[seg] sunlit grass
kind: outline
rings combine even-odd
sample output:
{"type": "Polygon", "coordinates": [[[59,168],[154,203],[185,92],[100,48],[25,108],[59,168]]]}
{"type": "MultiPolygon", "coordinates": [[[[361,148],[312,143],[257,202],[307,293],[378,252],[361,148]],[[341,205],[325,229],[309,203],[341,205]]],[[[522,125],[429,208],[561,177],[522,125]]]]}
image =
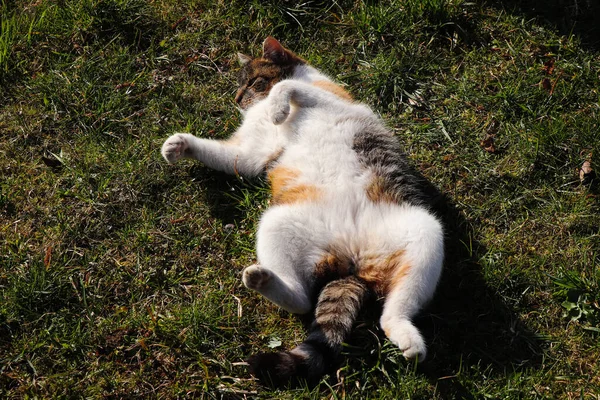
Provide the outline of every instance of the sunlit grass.
{"type": "Polygon", "coordinates": [[[0,397],[35,397],[368,398],[594,398],[600,393],[599,284],[600,213],[597,182],[581,184],[578,171],[586,159],[596,169],[600,112],[600,58],[587,37],[554,32],[546,9],[543,20],[531,20],[528,9],[464,1],[307,2],[220,2],[116,0],[71,0],[1,3],[0,52],[0,397]],[[236,52],[258,54],[265,36],[272,35],[346,86],[355,97],[373,106],[402,141],[417,167],[446,194],[446,204],[438,205],[449,235],[446,269],[436,298],[416,321],[428,340],[429,359],[419,367],[405,361],[377,328],[377,305],[365,310],[345,348],[339,370],[316,387],[273,391],[251,380],[242,362],[251,354],[278,344],[288,348],[305,338],[302,323],[242,286],[239,273],[254,260],[254,234],[260,215],[269,203],[264,180],[247,181],[217,173],[189,160],[170,167],[159,157],[161,142],[173,132],[183,131],[210,138],[226,138],[242,120],[234,104],[236,52]]]}

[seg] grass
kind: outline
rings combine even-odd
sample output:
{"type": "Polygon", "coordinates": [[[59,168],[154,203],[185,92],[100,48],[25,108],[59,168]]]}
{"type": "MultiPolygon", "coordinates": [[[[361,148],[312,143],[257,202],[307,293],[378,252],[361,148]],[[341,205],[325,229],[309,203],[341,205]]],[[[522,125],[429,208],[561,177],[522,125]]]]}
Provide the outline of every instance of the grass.
{"type": "Polygon", "coordinates": [[[448,398],[597,399],[600,395],[600,212],[597,182],[581,184],[578,172],[584,161],[598,166],[600,108],[596,5],[574,0],[544,2],[544,12],[534,19],[539,2],[431,0],[277,2],[241,1],[44,0],[0,3],[0,394],[4,398],[120,397],[281,398],[448,398]],[[401,138],[418,168],[446,195],[439,208],[448,230],[448,256],[438,295],[417,321],[429,344],[430,359],[418,367],[403,360],[399,351],[385,339],[368,309],[347,344],[339,371],[318,387],[276,391],[258,386],[239,363],[252,353],[299,342],[304,336],[303,324],[242,286],[239,272],[253,260],[254,229],[268,198],[263,180],[250,182],[218,174],[190,161],[170,167],[160,159],[159,146],[172,133],[180,130],[211,138],[225,138],[241,121],[233,103],[237,51],[257,54],[266,35],[272,35],[347,86],[357,98],[373,106],[401,138]]]}

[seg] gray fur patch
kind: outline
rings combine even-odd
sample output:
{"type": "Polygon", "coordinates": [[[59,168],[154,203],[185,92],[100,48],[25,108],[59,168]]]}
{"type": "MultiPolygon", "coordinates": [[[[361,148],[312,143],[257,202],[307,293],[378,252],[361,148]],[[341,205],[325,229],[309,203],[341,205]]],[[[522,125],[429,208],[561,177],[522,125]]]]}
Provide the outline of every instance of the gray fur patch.
{"type": "Polygon", "coordinates": [[[383,184],[383,189],[387,195],[399,203],[405,202],[414,205],[427,207],[430,202],[429,196],[425,194],[424,189],[428,184],[426,180],[411,166],[408,159],[402,150],[398,141],[389,131],[373,124],[370,128],[354,135],[353,148],[356,152],[362,165],[373,172],[376,177],[380,178],[383,184]]]}

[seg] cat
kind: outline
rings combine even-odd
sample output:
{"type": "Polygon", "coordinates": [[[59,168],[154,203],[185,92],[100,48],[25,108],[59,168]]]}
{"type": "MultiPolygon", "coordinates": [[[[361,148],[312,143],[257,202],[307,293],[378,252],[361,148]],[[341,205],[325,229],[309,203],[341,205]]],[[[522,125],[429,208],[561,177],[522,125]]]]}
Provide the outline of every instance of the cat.
{"type": "Polygon", "coordinates": [[[228,140],[210,140],[183,133],[173,134],[162,145],[162,155],[170,164],[184,158],[196,159],[212,169],[252,178],[266,172],[272,194],[270,206],[260,218],[256,246],[257,264],[246,267],[242,274],[243,283],[290,313],[305,314],[314,310],[314,319],[306,340],[290,351],[258,354],[249,359],[250,371],[258,378],[275,384],[300,379],[317,382],[332,366],[367,296],[374,293],[383,303],[380,325],[388,339],[400,348],[406,359],[424,361],[427,351],[424,339],[411,320],[432,297],[441,274],[444,255],[444,235],[441,223],[429,208],[429,198],[423,190],[423,178],[415,172],[402,152],[397,139],[369,107],[354,100],[347,91],[270,36],[264,41],[262,57],[256,58],[238,54],[242,66],[238,79],[239,86],[235,99],[243,115],[243,123],[228,140]]]}

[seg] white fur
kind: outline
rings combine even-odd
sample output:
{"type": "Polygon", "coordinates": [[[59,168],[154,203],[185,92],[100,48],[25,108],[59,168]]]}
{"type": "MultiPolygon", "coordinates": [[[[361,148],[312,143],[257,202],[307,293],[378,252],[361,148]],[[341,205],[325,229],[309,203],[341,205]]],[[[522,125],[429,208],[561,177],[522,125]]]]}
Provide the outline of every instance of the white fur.
{"type": "Polygon", "coordinates": [[[365,123],[381,123],[372,111],[362,104],[349,102],[309,84],[314,81],[330,80],[313,67],[298,67],[294,76],[275,85],[267,98],[245,110],[243,123],[228,141],[217,141],[198,138],[188,134],[176,134],[167,139],[162,148],[163,157],[171,164],[183,157],[197,159],[213,169],[248,176],[255,176],[263,172],[267,163],[280,153],[278,164],[301,172],[301,182],[318,187],[323,195],[317,200],[270,207],[262,216],[257,235],[257,264],[244,269],[243,281],[246,286],[257,291],[286,310],[295,313],[308,313],[314,305],[310,303],[312,276],[315,265],[333,243],[352,259],[358,260],[367,253],[384,255],[402,249],[411,267],[399,287],[393,290],[386,299],[380,323],[392,342],[399,346],[407,358],[424,359],[426,352],[424,340],[410,320],[433,295],[441,270],[444,252],[442,226],[427,210],[414,206],[372,202],[367,196],[366,189],[372,177],[372,172],[363,168],[352,148],[354,136],[365,128],[365,123]]]}

